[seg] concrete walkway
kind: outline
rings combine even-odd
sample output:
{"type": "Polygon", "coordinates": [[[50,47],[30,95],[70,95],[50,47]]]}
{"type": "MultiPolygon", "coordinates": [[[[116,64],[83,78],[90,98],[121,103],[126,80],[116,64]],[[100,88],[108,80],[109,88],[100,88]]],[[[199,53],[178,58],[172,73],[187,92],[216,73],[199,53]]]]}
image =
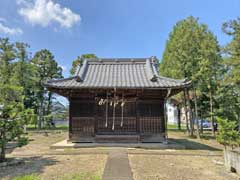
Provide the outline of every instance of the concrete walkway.
{"type": "Polygon", "coordinates": [[[51,145],[52,146],[49,148],[54,149],[79,148],[86,148],[105,147],[120,147],[135,148],[154,149],[185,149],[186,147],[184,145],[176,143],[173,141],[169,141],[169,143],[168,144],[164,143],[75,143],[69,142],[66,140],[64,140],[51,145]]]}
{"type": "Polygon", "coordinates": [[[115,149],[117,150],[112,150],[109,154],[105,167],[104,172],[102,178],[102,180],[133,180],[132,172],[129,163],[127,151],[123,149],[115,149]]]}

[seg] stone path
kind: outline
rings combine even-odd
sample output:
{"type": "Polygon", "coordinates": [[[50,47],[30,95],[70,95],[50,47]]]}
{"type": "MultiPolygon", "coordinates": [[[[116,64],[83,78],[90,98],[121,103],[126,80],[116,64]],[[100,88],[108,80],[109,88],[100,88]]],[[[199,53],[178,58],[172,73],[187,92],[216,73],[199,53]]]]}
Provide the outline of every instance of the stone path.
{"type": "Polygon", "coordinates": [[[133,180],[133,177],[130,165],[129,164],[128,155],[126,150],[122,149],[115,149],[117,150],[112,150],[109,154],[105,167],[103,175],[102,180],[133,180]]]}

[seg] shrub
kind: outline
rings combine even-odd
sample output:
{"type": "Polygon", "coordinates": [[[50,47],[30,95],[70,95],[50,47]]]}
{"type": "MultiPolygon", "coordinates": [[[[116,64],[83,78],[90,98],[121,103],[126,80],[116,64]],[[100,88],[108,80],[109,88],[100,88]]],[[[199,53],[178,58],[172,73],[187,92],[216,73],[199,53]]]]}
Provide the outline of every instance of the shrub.
{"type": "Polygon", "coordinates": [[[237,129],[237,125],[235,121],[231,121],[227,119],[218,118],[217,120],[219,125],[219,131],[217,135],[217,141],[221,144],[225,146],[229,146],[233,148],[236,147],[240,146],[240,133],[237,129]]]}
{"type": "Polygon", "coordinates": [[[28,144],[29,140],[27,137],[20,137],[18,140],[18,146],[21,147],[28,144]]]}

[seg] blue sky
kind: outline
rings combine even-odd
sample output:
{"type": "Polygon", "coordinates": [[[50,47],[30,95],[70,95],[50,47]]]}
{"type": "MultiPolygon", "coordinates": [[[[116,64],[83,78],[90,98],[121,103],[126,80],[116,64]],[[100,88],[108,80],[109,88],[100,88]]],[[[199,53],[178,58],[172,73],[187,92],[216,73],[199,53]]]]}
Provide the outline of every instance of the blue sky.
{"type": "Polygon", "coordinates": [[[30,51],[34,53],[39,50],[45,48],[49,49],[54,55],[59,64],[64,67],[64,77],[69,76],[69,70],[71,66],[71,62],[79,55],[86,53],[94,53],[99,57],[149,57],[154,55],[161,59],[168,36],[176,22],[191,15],[199,18],[199,22],[207,24],[217,37],[221,45],[225,44],[230,40],[229,37],[222,33],[221,28],[222,23],[231,19],[235,19],[239,16],[240,8],[240,0],[234,0],[170,0],[166,1],[160,0],[35,0],[0,0],[0,37],[9,37],[11,41],[20,41],[28,43],[31,46],[30,51]]]}

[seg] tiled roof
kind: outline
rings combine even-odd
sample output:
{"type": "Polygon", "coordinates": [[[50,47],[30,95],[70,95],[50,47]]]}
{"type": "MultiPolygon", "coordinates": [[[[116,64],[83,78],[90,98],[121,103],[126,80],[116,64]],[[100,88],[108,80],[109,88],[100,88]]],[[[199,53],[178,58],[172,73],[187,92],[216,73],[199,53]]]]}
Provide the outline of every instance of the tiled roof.
{"type": "Polygon", "coordinates": [[[164,77],[158,75],[157,61],[153,58],[140,58],[136,59],[126,58],[122,58],[120,59],[86,59],[81,67],[80,66],[76,73],[73,77],[63,79],[46,81],[48,82],[43,84],[47,87],[51,87],[65,89],[99,88],[136,88],[134,89],[143,88],[181,88],[190,85],[190,82],[185,80],[177,80],[164,77]]]}

